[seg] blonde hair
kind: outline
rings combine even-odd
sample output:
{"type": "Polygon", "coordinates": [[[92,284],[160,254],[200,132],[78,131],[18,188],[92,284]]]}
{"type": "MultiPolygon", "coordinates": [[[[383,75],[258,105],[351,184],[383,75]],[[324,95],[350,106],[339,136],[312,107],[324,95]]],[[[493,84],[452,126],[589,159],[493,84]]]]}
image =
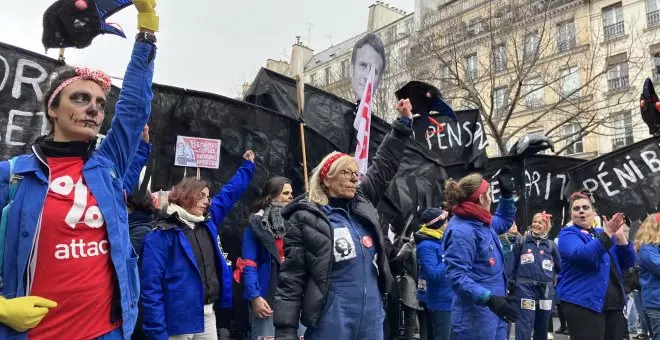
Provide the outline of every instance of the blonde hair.
{"type": "MultiPolygon", "coordinates": [[[[338,153],[335,151],[325,156],[313,171],[310,179],[309,188],[309,200],[317,204],[324,206],[328,204],[329,200],[327,188],[321,181],[320,177],[322,167],[330,158],[338,153]]],[[[350,164],[355,164],[355,161],[353,157],[346,155],[340,157],[334,161],[327,174],[326,179],[332,180],[339,175],[341,169],[343,169],[350,164]]]]}
{"type": "Polygon", "coordinates": [[[651,214],[653,215],[649,215],[640,227],[636,234],[634,244],[635,250],[639,251],[642,246],[648,244],[656,245],[660,245],[660,224],[656,220],[656,214],[651,214]]]}
{"type": "Polygon", "coordinates": [[[536,219],[537,217],[541,217],[541,219],[544,225],[545,225],[546,231],[547,233],[551,228],[551,222],[549,217],[547,217],[544,213],[540,212],[533,215],[533,219],[532,220],[536,219]]]}
{"type": "Polygon", "coordinates": [[[472,194],[480,188],[483,178],[479,173],[472,173],[460,179],[458,182],[452,179],[448,180],[445,186],[445,206],[449,209],[463,202],[472,194]]]}

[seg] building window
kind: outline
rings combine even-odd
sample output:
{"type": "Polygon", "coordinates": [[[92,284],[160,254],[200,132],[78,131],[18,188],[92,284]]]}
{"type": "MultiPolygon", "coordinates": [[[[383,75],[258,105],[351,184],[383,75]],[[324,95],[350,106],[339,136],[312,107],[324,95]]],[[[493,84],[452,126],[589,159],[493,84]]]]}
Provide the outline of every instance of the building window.
{"type": "Polygon", "coordinates": [[[621,3],[617,3],[617,4],[606,7],[602,9],[603,24],[604,36],[605,40],[609,40],[623,35],[625,32],[624,28],[623,13],[623,8],[621,3]]]}
{"type": "Polygon", "coordinates": [[[573,20],[558,23],[557,28],[557,47],[559,52],[564,52],[570,50],[576,46],[576,37],[575,24],[573,20]]]}
{"type": "Polygon", "coordinates": [[[508,61],[506,48],[506,44],[500,44],[495,47],[493,51],[493,60],[494,68],[495,72],[502,72],[506,70],[508,61]]]}
{"type": "Polygon", "coordinates": [[[326,67],[324,70],[324,73],[325,85],[329,85],[330,84],[331,76],[331,69],[330,67],[326,67]]]}
{"type": "Polygon", "coordinates": [[[392,26],[387,29],[387,40],[389,43],[393,42],[397,40],[397,36],[396,35],[397,33],[396,26],[392,26]]]}
{"type": "Polygon", "coordinates": [[[609,91],[617,91],[623,89],[628,88],[629,84],[628,63],[627,61],[622,61],[609,66],[608,75],[608,87],[609,91]]]}
{"type": "Polygon", "coordinates": [[[574,98],[579,97],[579,89],[580,85],[578,67],[572,67],[561,72],[560,93],[562,97],[567,98],[574,98]]]}
{"type": "Polygon", "coordinates": [[[412,20],[408,20],[406,23],[405,28],[406,26],[406,34],[411,36],[414,30],[414,21],[412,20]]]}
{"type": "Polygon", "coordinates": [[[612,116],[613,121],[614,137],[612,140],[612,149],[615,150],[631,144],[634,142],[633,133],[633,128],[632,117],[630,112],[621,112],[612,116]]]}
{"type": "Polygon", "coordinates": [[[524,102],[527,107],[531,109],[540,107],[544,105],[544,88],[543,79],[539,77],[529,80],[525,85],[524,93],[528,94],[524,98],[524,102]]]}
{"type": "Polygon", "coordinates": [[[564,129],[566,140],[565,138],[567,144],[571,144],[566,148],[566,154],[571,155],[580,153],[584,152],[583,143],[579,124],[567,124],[564,129]]]}
{"type": "Polygon", "coordinates": [[[453,84],[453,83],[450,71],[449,66],[445,65],[441,67],[440,74],[440,85],[441,89],[450,88],[453,84]]]}
{"type": "Polygon", "coordinates": [[[475,36],[479,34],[479,33],[483,31],[483,23],[481,18],[474,18],[469,21],[467,32],[468,36],[475,36]]]}
{"type": "Polygon", "coordinates": [[[539,44],[540,42],[540,38],[537,32],[533,32],[525,35],[524,48],[523,58],[527,61],[532,60],[537,56],[539,44]]]}
{"type": "Polygon", "coordinates": [[[344,60],[340,62],[341,72],[341,79],[345,79],[349,77],[349,62],[348,60],[344,60]]]}
{"type": "Polygon", "coordinates": [[[312,73],[309,78],[309,83],[313,85],[317,84],[316,83],[316,73],[312,73]]]}
{"type": "Polygon", "coordinates": [[[660,53],[655,53],[653,56],[653,68],[654,66],[653,73],[653,77],[655,81],[660,81],[660,53]]]}
{"type": "Polygon", "coordinates": [[[506,108],[506,92],[507,88],[505,87],[495,88],[493,95],[494,101],[494,114],[496,117],[500,117],[504,115],[506,108]]]}
{"type": "Polygon", "coordinates": [[[650,26],[654,26],[660,24],[660,0],[646,0],[647,16],[647,24],[650,28],[650,26]]]}
{"type": "Polygon", "coordinates": [[[466,78],[472,81],[476,81],[476,80],[478,76],[477,54],[473,54],[466,57],[466,65],[467,63],[466,72],[466,78]]]}

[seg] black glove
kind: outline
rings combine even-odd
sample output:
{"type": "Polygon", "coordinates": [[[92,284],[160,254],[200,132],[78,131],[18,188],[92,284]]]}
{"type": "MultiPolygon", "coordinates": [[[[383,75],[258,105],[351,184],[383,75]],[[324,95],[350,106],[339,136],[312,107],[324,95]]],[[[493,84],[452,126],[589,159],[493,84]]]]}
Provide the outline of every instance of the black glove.
{"type": "Polygon", "coordinates": [[[515,322],[517,314],[516,303],[517,300],[519,304],[519,299],[512,296],[506,297],[491,295],[488,300],[486,304],[488,308],[502,319],[507,322],[515,322]]]}
{"type": "Polygon", "coordinates": [[[504,198],[512,198],[514,191],[514,183],[512,177],[511,171],[509,167],[506,166],[501,169],[497,179],[499,183],[501,195],[504,198]]]}

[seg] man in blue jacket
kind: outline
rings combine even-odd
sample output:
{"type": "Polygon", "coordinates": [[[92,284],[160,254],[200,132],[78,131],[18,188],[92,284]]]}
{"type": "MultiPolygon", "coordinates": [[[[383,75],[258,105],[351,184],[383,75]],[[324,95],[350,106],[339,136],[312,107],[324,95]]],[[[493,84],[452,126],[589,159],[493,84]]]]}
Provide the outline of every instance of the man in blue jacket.
{"type": "Polygon", "coordinates": [[[170,202],[167,208],[167,215],[162,217],[157,223],[157,228],[145,238],[143,249],[143,261],[141,270],[142,298],[144,313],[144,330],[148,337],[156,340],[197,338],[202,339],[216,339],[215,318],[214,307],[232,308],[232,273],[220,246],[219,226],[250,183],[255,171],[254,153],[249,149],[245,154],[243,164],[237,171],[235,175],[212,200],[208,206],[208,188],[204,182],[193,179],[185,179],[174,187],[169,196],[170,202]],[[205,215],[207,206],[210,217],[205,215]]]}

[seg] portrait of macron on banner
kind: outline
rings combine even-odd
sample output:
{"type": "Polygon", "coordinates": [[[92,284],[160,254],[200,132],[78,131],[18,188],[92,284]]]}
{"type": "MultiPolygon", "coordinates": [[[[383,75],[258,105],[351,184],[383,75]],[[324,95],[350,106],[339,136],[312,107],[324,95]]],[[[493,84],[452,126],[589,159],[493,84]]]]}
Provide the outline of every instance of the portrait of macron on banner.
{"type": "Polygon", "coordinates": [[[375,34],[369,33],[357,41],[353,48],[351,60],[352,62],[352,72],[351,79],[352,89],[357,101],[359,104],[354,123],[354,127],[357,131],[357,140],[355,154],[355,158],[361,178],[367,172],[368,164],[369,134],[371,125],[372,101],[374,95],[379,87],[382,76],[386,68],[387,63],[384,45],[381,39],[375,34]]]}

